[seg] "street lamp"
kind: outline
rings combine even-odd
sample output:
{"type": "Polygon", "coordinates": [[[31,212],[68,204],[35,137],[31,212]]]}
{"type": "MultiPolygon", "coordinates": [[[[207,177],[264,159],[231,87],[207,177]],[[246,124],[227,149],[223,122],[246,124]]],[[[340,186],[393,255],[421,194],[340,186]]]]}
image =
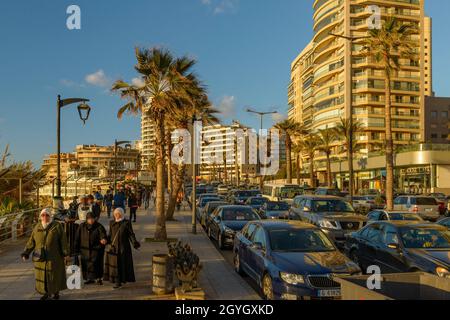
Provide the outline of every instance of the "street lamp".
{"type": "Polygon", "coordinates": [[[66,106],[77,103],[82,103],[78,107],[78,112],[81,120],[85,124],[89,117],[91,110],[91,106],[87,105],[88,99],[81,98],[77,98],[61,99],[60,94],[57,97],[57,166],[56,189],[56,198],[61,199],[61,109],[66,106]]]}
{"type": "MultiPolygon", "coordinates": [[[[248,113],[252,113],[258,115],[260,118],[260,135],[263,129],[263,122],[264,116],[274,114],[278,114],[278,112],[277,111],[267,112],[259,112],[249,108],[246,110],[248,113]]],[[[260,177],[260,189],[262,190],[264,186],[263,187],[264,180],[263,176],[261,173],[261,166],[259,157],[259,153],[258,151],[258,156],[257,173],[259,173],[260,177]]]]}
{"type": "MultiPolygon", "coordinates": [[[[348,149],[350,154],[353,155],[353,141],[354,137],[353,126],[354,122],[353,121],[353,67],[352,69],[353,63],[352,59],[353,43],[356,41],[369,38],[368,36],[362,36],[358,37],[348,36],[336,34],[330,32],[329,35],[334,37],[343,39],[349,42],[350,46],[350,61],[349,65],[350,71],[350,93],[351,91],[349,102],[349,110],[350,114],[349,119],[349,144],[348,149]]],[[[351,201],[353,201],[354,189],[353,165],[353,161],[348,161],[349,175],[349,194],[351,201]]]]}
{"type": "Polygon", "coordinates": [[[113,180],[114,192],[113,190],[114,194],[116,192],[117,182],[117,177],[116,179],[117,173],[117,157],[118,147],[122,145],[126,145],[131,147],[131,141],[118,141],[116,138],[114,146],[114,167],[113,176],[114,182],[113,180]]]}

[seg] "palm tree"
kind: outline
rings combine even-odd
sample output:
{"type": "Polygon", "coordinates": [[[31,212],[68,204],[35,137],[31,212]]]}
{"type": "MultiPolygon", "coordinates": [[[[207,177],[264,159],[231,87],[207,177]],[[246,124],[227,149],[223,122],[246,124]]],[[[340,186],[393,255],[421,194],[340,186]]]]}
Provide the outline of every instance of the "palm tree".
{"type": "Polygon", "coordinates": [[[333,129],[337,138],[342,141],[347,153],[347,159],[349,171],[349,194],[352,198],[354,194],[354,176],[353,159],[355,148],[355,136],[357,132],[361,131],[361,125],[359,122],[351,121],[351,119],[347,119],[341,118],[337,125],[333,129]],[[353,141],[353,148],[348,147],[353,141]]]}
{"type": "Polygon", "coordinates": [[[302,149],[307,153],[309,159],[310,165],[309,172],[311,184],[311,187],[315,188],[316,186],[315,171],[314,164],[316,151],[318,150],[319,144],[319,139],[317,135],[312,133],[306,136],[305,136],[303,140],[301,140],[302,149]]]}
{"type": "Polygon", "coordinates": [[[337,138],[335,130],[327,128],[328,129],[319,130],[318,135],[318,139],[319,143],[318,150],[323,152],[326,154],[327,170],[327,186],[331,188],[333,183],[332,180],[331,165],[331,161],[330,157],[333,149],[333,144],[336,142],[337,138]]]}
{"type": "MultiPolygon", "coordinates": [[[[199,85],[196,91],[192,92],[191,103],[183,103],[179,101],[178,107],[175,113],[170,116],[169,121],[174,128],[187,130],[194,116],[200,116],[200,120],[205,124],[219,123],[219,119],[214,115],[218,112],[213,109],[204,89],[199,85]]],[[[167,216],[167,220],[173,220],[176,204],[177,197],[182,187],[186,172],[186,164],[182,163],[180,164],[172,164],[172,188],[169,197],[169,203],[166,216],[167,216]]]]}
{"type": "Polygon", "coordinates": [[[286,153],[286,173],[287,183],[290,184],[292,183],[292,137],[300,132],[301,130],[300,124],[290,119],[278,123],[273,127],[285,133],[285,137],[286,153]]]}
{"type": "Polygon", "coordinates": [[[373,58],[384,69],[385,77],[385,102],[386,158],[386,201],[388,210],[393,210],[394,182],[394,165],[393,150],[394,146],[392,132],[391,88],[391,80],[394,75],[394,71],[398,71],[401,67],[398,60],[407,58],[414,59],[416,56],[414,52],[414,46],[410,39],[411,35],[418,33],[416,26],[399,23],[396,18],[390,17],[385,22],[380,29],[369,30],[369,37],[363,41],[363,49],[362,51],[365,56],[373,58]]]}
{"type": "Polygon", "coordinates": [[[181,98],[188,100],[189,98],[188,92],[193,82],[194,76],[190,71],[196,62],[188,57],[174,58],[170,52],[166,50],[157,48],[147,49],[142,49],[136,48],[135,52],[137,61],[135,68],[143,81],[143,85],[139,86],[131,85],[121,80],[116,81],[111,90],[120,92],[122,98],[128,101],[118,112],[119,119],[126,113],[135,114],[145,112],[150,116],[155,125],[156,155],[156,229],[154,238],[157,240],[166,240],[167,238],[165,214],[164,210],[165,172],[165,129],[167,114],[174,114],[176,107],[176,101],[181,98]]]}
{"type": "Polygon", "coordinates": [[[294,154],[296,159],[295,164],[296,162],[296,172],[297,184],[300,184],[301,176],[301,158],[303,150],[303,145],[300,143],[302,142],[297,142],[293,144],[292,150],[294,154]]]}

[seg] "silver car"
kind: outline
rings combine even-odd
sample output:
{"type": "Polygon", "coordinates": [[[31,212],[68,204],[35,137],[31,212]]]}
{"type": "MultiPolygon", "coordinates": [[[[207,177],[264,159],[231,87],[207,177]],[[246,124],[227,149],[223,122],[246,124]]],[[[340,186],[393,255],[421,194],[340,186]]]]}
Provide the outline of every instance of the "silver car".
{"type": "Polygon", "coordinates": [[[434,197],[420,196],[401,196],[396,198],[394,202],[394,210],[399,211],[406,211],[417,214],[425,220],[429,221],[436,222],[440,217],[439,205],[437,201],[434,197]]]}

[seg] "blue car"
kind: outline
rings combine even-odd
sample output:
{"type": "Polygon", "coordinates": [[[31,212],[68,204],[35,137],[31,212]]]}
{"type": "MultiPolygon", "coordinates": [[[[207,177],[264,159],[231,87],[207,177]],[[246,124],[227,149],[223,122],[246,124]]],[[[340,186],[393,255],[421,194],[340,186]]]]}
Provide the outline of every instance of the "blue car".
{"type": "Polygon", "coordinates": [[[339,252],[331,240],[317,227],[306,223],[295,221],[267,221],[254,221],[247,224],[241,232],[236,235],[234,245],[234,266],[237,273],[249,275],[259,285],[265,299],[301,300],[317,299],[332,299],[340,296],[340,286],[332,277],[337,276],[360,275],[361,271],[358,265],[339,252]]]}

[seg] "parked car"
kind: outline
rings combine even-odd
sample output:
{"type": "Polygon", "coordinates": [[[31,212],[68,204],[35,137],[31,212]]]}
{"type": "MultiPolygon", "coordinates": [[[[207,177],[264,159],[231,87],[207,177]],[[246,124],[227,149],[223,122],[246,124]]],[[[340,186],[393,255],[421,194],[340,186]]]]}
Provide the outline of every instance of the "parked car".
{"type": "Polygon", "coordinates": [[[252,191],[244,190],[238,190],[234,192],[233,192],[230,198],[230,204],[239,205],[243,205],[249,198],[254,196],[254,194],[252,191]]]}
{"type": "Polygon", "coordinates": [[[217,198],[219,197],[218,194],[212,193],[203,193],[205,194],[198,195],[196,203],[196,204],[198,207],[202,199],[207,197],[209,198],[213,197],[217,198]]]}
{"type": "Polygon", "coordinates": [[[438,224],[448,228],[450,229],[450,218],[446,218],[441,220],[438,222],[438,224]]]}
{"type": "Polygon", "coordinates": [[[227,194],[229,189],[228,188],[226,185],[219,185],[217,188],[217,193],[220,195],[225,195],[227,194]]]}
{"type": "Polygon", "coordinates": [[[361,273],[359,267],[338,251],[331,240],[318,228],[312,225],[296,221],[257,221],[249,223],[236,237],[234,244],[234,264],[236,272],[249,275],[260,287],[265,298],[269,300],[275,299],[296,300],[307,298],[334,298],[340,296],[340,285],[333,280],[333,276],[346,275],[356,275],[361,273]]]}
{"type": "Polygon", "coordinates": [[[331,196],[335,196],[339,197],[341,196],[341,192],[340,190],[336,188],[320,187],[315,190],[315,195],[325,196],[327,195],[331,196]]]}
{"type": "Polygon", "coordinates": [[[239,206],[234,205],[230,206],[222,206],[215,210],[209,222],[207,232],[209,237],[217,241],[220,249],[232,246],[236,233],[242,229],[249,221],[260,220],[259,216],[250,206],[239,206]]]}
{"type": "Polygon", "coordinates": [[[402,211],[406,211],[418,214],[425,220],[435,222],[439,219],[440,215],[438,202],[434,197],[418,196],[399,196],[394,201],[394,210],[402,211]]]}
{"type": "Polygon", "coordinates": [[[220,200],[221,201],[214,201],[208,202],[203,210],[200,218],[200,222],[203,227],[207,230],[209,219],[209,218],[214,211],[219,207],[228,205],[228,203],[224,201],[220,200]]]}
{"type": "Polygon", "coordinates": [[[254,210],[259,211],[263,205],[269,201],[267,198],[261,197],[251,197],[246,200],[245,205],[250,206],[254,209],[254,210]]]}
{"type": "Polygon", "coordinates": [[[259,212],[260,216],[265,219],[288,219],[289,217],[289,209],[290,207],[288,203],[284,202],[279,202],[269,201],[264,204],[261,208],[259,212]]]}
{"type": "Polygon", "coordinates": [[[384,201],[377,203],[377,196],[370,195],[368,196],[354,196],[352,202],[349,196],[348,198],[348,195],[345,199],[350,202],[356,211],[359,212],[366,213],[376,209],[384,209],[385,205],[384,201]]]}
{"type": "Polygon", "coordinates": [[[446,195],[442,193],[433,193],[428,195],[431,197],[435,197],[438,202],[439,207],[439,211],[441,215],[447,215],[448,205],[448,200],[446,195]]]}
{"type": "Polygon", "coordinates": [[[348,238],[346,243],[345,250],[349,257],[364,270],[371,265],[378,265],[381,269],[382,273],[415,272],[419,271],[431,273],[443,277],[450,278],[450,230],[440,225],[420,222],[402,221],[391,221],[389,222],[376,222],[369,225],[358,232],[352,233],[348,238]]]}
{"type": "Polygon", "coordinates": [[[368,222],[370,223],[380,221],[424,221],[420,216],[414,213],[401,211],[376,210],[371,212],[367,215],[368,222]]]}
{"type": "Polygon", "coordinates": [[[346,239],[346,235],[354,231],[361,229],[365,224],[367,220],[365,216],[358,215],[350,203],[338,197],[328,196],[300,196],[295,198],[288,218],[296,220],[296,219],[313,224],[321,228],[335,243],[339,247],[343,247],[346,239]]]}
{"type": "Polygon", "coordinates": [[[216,201],[220,201],[222,200],[218,197],[216,197],[210,196],[212,197],[206,196],[208,197],[203,197],[199,198],[199,202],[197,207],[196,210],[197,217],[198,221],[200,221],[204,210],[206,205],[210,202],[216,201]]]}

